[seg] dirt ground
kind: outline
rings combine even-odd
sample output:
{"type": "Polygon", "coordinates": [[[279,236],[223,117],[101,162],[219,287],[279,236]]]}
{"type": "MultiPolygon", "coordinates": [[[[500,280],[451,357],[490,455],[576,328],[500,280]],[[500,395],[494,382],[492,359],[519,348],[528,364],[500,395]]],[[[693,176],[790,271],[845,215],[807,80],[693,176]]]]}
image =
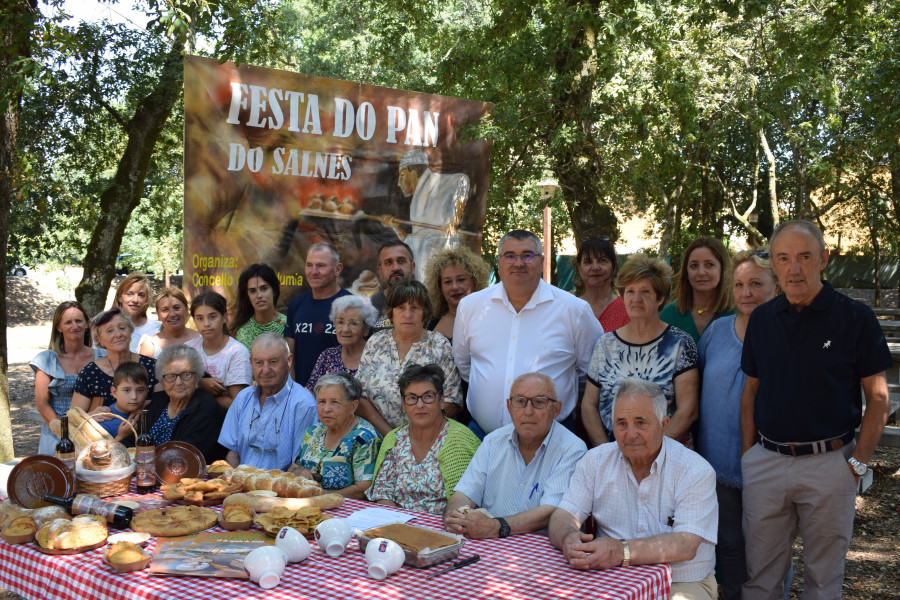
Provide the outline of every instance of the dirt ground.
{"type": "MultiPolygon", "coordinates": [[[[855,600],[900,598],[900,481],[900,448],[879,447],[871,462],[875,475],[875,483],[864,495],[857,498],[857,511],[853,540],[848,554],[843,597],[855,600]]],[[[10,277],[8,297],[10,327],[8,328],[10,365],[9,376],[11,407],[16,457],[29,456],[37,451],[40,425],[28,419],[27,411],[33,407],[33,376],[27,361],[46,346],[49,336],[49,325],[55,305],[74,296],[73,291],[81,270],[73,268],[65,271],[30,273],[28,277],[10,277]]],[[[791,592],[792,597],[799,597],[802,590],[802,542],[799,538],[794,547],[795,574],[791,592]]],[[[865,290],[841,290],[871,305],[872,293],[865,290]]],[[[887,297],[884,307],[897,307],[897,293],[894,289],[887,297]]],[[[0,589],[0,600],[16,599],[0,589]]]]}

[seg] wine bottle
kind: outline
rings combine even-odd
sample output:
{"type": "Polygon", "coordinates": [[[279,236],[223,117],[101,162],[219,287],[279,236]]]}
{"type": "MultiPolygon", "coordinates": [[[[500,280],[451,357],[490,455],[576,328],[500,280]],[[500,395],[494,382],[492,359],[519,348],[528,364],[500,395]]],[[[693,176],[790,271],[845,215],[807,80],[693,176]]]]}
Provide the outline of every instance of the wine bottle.
{"type": "Polygon", "coordinates": [[[76,458],[75,446],[69,437],[68,428],[68,416],[63,414],[60,418],[60,438],[55,447],[55,456],[65,464],[74,475],[76,458]]]}
{"type": "Polygon", "coordinates": [[[130,526],[133,516],[133,510],[129,507],[104,501],[96,496],[80,494],[70,498],[66,498],[50,495],[43,496],[44,501],[64,508],[73,516],[85,514],[91,514],[100,516],[106,519],[108,523],[119,529],[124,529],[130,526]]]}
{"type": "Polygon", "coordinates": [[[136,441],[136,452],[135,456],[136,468],[136,489],[139,494],[153,493],[156,484],[155,465],[155,442],[149,428],[149,410],[143,410],[141,416],[141,432],[136,441]]]}

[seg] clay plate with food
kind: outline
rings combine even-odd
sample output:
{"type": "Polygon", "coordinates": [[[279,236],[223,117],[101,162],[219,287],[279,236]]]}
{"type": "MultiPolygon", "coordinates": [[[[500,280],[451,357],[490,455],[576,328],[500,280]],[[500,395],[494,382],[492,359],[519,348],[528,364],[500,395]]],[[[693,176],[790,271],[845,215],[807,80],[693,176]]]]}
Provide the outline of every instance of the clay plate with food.
{"type": "Polygon", "coordinates": [[[94,544],[81,547],[66,549],[58,549],[46,548],[42,546],[35,541],[33,547],[41,553],[49,555],[70,555],[83,553],[91,551],[101,547],[107,544],[107,540],[102,541],[94,544]]]}
{"type": "Polygon", "coordinates": [[[109,546],[103,553],[104,561],[113,569],[119,573],[124,573],[138,571],[144,569],[151,561],[152,555],[139,546],[129,542],[119,542],[109,546]]]}

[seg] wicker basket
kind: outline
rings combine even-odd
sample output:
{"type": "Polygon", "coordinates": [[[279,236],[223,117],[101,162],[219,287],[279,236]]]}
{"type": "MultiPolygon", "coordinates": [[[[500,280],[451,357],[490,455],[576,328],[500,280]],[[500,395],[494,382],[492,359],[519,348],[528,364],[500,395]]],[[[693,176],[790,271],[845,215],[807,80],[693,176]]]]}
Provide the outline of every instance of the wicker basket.
{"type": "MultiPolygon", "coordinates": [[[[130,489],[131,481],[135,472],[133,471],[126,476],[120,479],[108,482],[91,482],[76,478],[76,494],[89,494],[96,495],[102,498],[121,495],[127,493],[130,489]]],[[[114,414],[109,415],[126,423],[127,423],[134,433],[136,441],[138,436],[137,432],[131,423],[126,419],[114,414]]],[[[80,424],[76,430],[81,428],[88,421],[86,420],[80,424]]],[[[92,417],[90,420],[97,423],[92,417]]]]}

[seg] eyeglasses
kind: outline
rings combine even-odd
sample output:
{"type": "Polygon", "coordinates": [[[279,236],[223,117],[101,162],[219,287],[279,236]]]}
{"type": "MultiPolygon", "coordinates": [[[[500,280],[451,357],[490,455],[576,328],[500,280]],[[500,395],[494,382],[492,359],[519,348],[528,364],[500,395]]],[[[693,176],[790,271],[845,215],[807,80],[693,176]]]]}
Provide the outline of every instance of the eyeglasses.
{"type": "Polygon", "coordinates": [[[431,404],[435,402],[440,395],[435,392],[430,391],[420,395],[413,394],[411,393],[403,395],[403,402],[409,406],[415,406],[420,399],[425,404],[431,404]]]}
{"type": "Polygon", "coordinates": [[[540,256],[539,254],[528,252],[519,255],[511,253],[506,253],[497,257],[498,259],[509,265],[515,264],[520,258],[525,265],[529,265],[533,262],[535,258],[540,256]]]}
{"type": "MultiPolygon", "coordinates": [[[[263,452],[277,452],[277,441],[274,443],[266,443],[267,439],[266,432],[271,428],[266,426],[257,427],[256,435],[254,433],[253,424],[261,418],[261,413],[259,413],[251,419],[249,426],[249,447],[255,450],[263,452]],[[273,445],[276,447],[268,447],[273,445]]],[[[277,440],[280,430],[280,423],[276,417],[275,421],[274,436],[269,437],[268,440],[277,440]]]]}
{"type": "Polygon", "coordinates": [[[530,397],[518,395],[508,398],[513,408],[520,409],[524,409],[528,405],[529,401],[535,409],[540,410],[546,408],[551,402],[555,402],[558,400],[545,396],[540,396],[530,397]]]}
{"type": "Polygon", "coordinates": [[[164,374],[163,378],[166,383],[171,383],[175,382],[177,378],[180,378],[182,382],[186,383],[192,381],[196,373],[190,372],[183,372],[181,373],[172,373],[164,374]]]}
{"type": "Polygon", "coordinates": [[[334,321],[335,328],[339,329],[346,325],[351,329],[356,330],[360,329],[364,322],[357,320],[347,320],[340,318],[334,321]]]}
{"type": "Polygon", "coordinates": [[[579,241],[579,246],[587,242],[595,240],[608,242],[612,241],[610,237],[606,236],[589,236],[584,238],[579,241]]]}
{"type": "Polygon", "coordinates": [[[770,257],[770,252],[765,250],[754,250],[753,253],[756,256],[763,259],[769,259],[770,257]]]}

